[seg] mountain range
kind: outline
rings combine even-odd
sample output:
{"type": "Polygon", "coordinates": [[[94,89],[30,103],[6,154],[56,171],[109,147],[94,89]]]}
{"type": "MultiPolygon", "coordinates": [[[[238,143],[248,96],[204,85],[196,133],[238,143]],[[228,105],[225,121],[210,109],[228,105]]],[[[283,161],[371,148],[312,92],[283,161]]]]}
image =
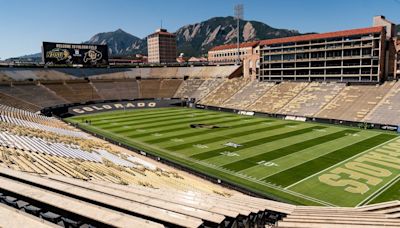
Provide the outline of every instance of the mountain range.
{"type": "MultiPolygon", "coordinates": [[[[237,31],[236,20],[232,17],[215,17],[208,20],[198,23],[183,26],[175,32],[177,39],[177,48],[179,53],[183,53],[187,56],[199,56],[206,53],[212,47],[218,45],[236,42],[237,31]]],[[[99,33],[90,38],[86,43],[105,44],[109,45],[109,52],[111,56],[139,54],[147,54],[147,38],[141,39],[122,30],[119,29],[113,32],[99,33]]],[[[280,29],[274,28],[261,22],[254,21],[240,20],[240,41],[250,41],[298,35],[300,34],[297,30],[280,29]]]]}
{"type": "MultiPolygon", "coordinates": [[[[173,33],[177,35],[177,45],[178,53],[184,53],[185,56],[200,56],[207,53],[210,48],[214,46],[236,42],[236,19],[230,16],[226,17],[215,17],[202,22],[183,26],[173,33]]],[[[136,54],[142,54],[147,55],[147,38],[140,38],[124,31],[120,28],[112,32],[105,32],[96,34],[88,40],[81,43],[107,44],[109,48],[109,52],[110,56],[132,56],[136,54]]],[[[262,22],[249,20],[240,20],[240,42],[292,36],[302,34],[296,30],[282,29],[274,28],[262,22]]],[[[41,58],[41,53],[26,55],[19,58],[41,58]]]]}

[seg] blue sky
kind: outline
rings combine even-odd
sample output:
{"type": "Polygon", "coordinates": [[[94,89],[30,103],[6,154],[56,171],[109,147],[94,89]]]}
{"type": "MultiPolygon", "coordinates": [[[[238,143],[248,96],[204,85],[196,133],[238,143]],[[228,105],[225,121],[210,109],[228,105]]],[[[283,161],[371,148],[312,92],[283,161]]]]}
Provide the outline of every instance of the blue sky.
{"type": "Polygon", "coordinates": [[[324,32],[371,26],[373,15],[384,15],[395,23],[400,22],[400,0],[143,0],[70,0],[66,1],[56,0],[0,0],[0,58],[4,58],[33,53],[40,51],[41,41],[80,42],[87,40],[96,33],[100,32],[113,31],[120,28],[141,38],[152,32],[160,25],[162,19],[164,27],[172,32],[184,25],[202,21],[217,16],[228,16],[233,14],[233,6],[238,3],[244,4],[244,19],[261,21],[273,27],[280,28],[295,29],[301,32],[324,32]]]}

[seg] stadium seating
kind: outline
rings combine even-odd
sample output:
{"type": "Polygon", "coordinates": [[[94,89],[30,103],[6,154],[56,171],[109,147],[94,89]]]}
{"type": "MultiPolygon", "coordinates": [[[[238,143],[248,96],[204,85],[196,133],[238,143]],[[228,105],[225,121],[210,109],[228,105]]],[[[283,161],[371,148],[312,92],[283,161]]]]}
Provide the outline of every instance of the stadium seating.
{"type": "Polygon", "coordinates": [[[61,72],[65,73],[71,77],[88,77],[91,79],[129,79],[135,79],[139,77],[143,79],[176,79],[174,78],[183,79],[184,77],[195,78],[200,78],[202,79],[220,77],[224,78],[228,77],[240,67],[238,66],[203,66],[201,67],[146,67],[130,68],[118,71],[114,69],[107,70],[110,72],[104,70],[100,70],[96,74],[96,71],[89,73],[83,71],[79,71],[67,69],[62,69],[61,72]]]}
{"type": "Polygon", "coordinates": [[[149,77],[154,78],[175,78],[177,74],[177,67],[157,67],[153,68],[150,68],[150,73],[149,77]]]}
{"type": "Polygon", "coordinates": [[[9,92],[10,95],[13,95],[20,99],[24,100],[28,102],[36,105],[40,107],[48,107],[65,103],[67,103],[67,101],[58,96],[52,91],[41,85],[27,84],[13,84],[13,86],[14,90],[10,91],[9,92]],[[21,92],[16,92],[15,90],[19,90],[21,92]]]}
{"type": "Polygon", "coordinates": [[[301,92],[292,100],[278,112],[284,114],[290,115],[307,116],[309,117],[314,115],[317,112],[335,97],[346,85],[342,83],[326,83],[312,82],[301,92]]]}
{"type": "Polygon", "coordinates": [[[160,88],[158,95],[159,98],[173,98],[176,92],[183,80],[179,79],[165,79],[161,81],[160,88]]]}
{"type": "Polygon", "coordinates": [[[83,101],[97,100],[101,99],[96,90],[90,83],[86,82],[81,82],[69,81],[67,84],[67,85],[71,90],[76,98],[79,98],[76,100],[83,101]]]}
{"type": "Polygon", "coordinates": [[[101,98],[105,100],[122,99],[131,99],[138,98],[139,96],[139,90],[137,81],[135,80],[125,79],[127,80],[92,80],[91,82],[94,87],[95,87],[97,92],[101,98]]]}
{"type": "Polygon", "coordinates": [[[72,129],[67,124],[54,118],[47,117],[42,115],[35,114],[31,112],[4,105],[0,105],[0,114],[1,116],[5,116],[16,119],[28,121],[35,123],[36,123],[53,127],[68,129],[72,129]]]}
{"type": "Polygon", "coordinates": [[[138,81],[138,82],[140,86],[140,97],[143,98],[155,98],[159,97],[159,95],[161,80],[159,79],[151,79],[147,80],[142,80],[138,81]]]}
{"type": "Polygon", "coordinates": [[[308,84],[303,82],[283,82],[276,85],[269,90],[256,101],[248,109],[252,111],[256,111],[270,113],[276,113],[288,103],[302,91],[308,84]]]}
{"type": "Polygon", "coordinates": [[[187,79],[189,80],[184,80],[176,92],[174,96],[174,97],[179,98],[189,98],[193,97],[193,93],[199,88],[204,81],[205,80],[199,79],[187,79]]]}
{"type": "Polygon", "coordinates": [[[389,218],[385,213],[379,213],[367,211],[362,211],[351,208],[335,208],[313,207],[309,207],[299,206],[290,214],[277,224],[278,227],[330,227],[334,228],[335,227],[367,227],[371,228],[380,227],[400,227],[400,220],[398,219],[389,218]]]}
{"type": "Polygon", "coordinates": [[[387,82],[386,84],[380,85],[348,86],[345,88],[330,102],[319,112],[315,115],[316,117],[346,120],[355,121],[362,121],[367,115],[383,98],[390,90],[393,86],[393,82],[387,82]]]}
{"type": "Polygon", "coordinates": [[[196,98],[197,101],[200,100],[206,96],[215,89],[219,87],[225,80],[226,79],[218,78],[212,78],[214,79],[209,79],[204,81],[201,85],[192,95],[193,98],[196,98]]]}
{"type": "Polygon", "coordinates": [[[62,82],[48,83],[50,82],[43,83],[43,85],[53,91],[58,95],[71,103],[82,102],[93,100],[100,100],[101,98],[97,93],[97,92],[94,87],[93,87],[86,81],[68,81],[68,85],[66,82],[62,82]]]}
{"type": "Polygon", "coordinates": [[[378,123],[396,125],[400,125],[400,82],[396,82],[392,88],[386,95],[378,104],[363,120],[367,122],[378,123]]]}
{"type": "Polygon", "coordinates": [[[0,226],[3,227],[27,227],[25,226],[43,228],[49,227],[48,228],[54,227],[54,224],[49,223],[51,222],[46,222],[38,218],[31,216],[28,214],[11,207],[3,205],[0,204],[0,226]]]}
{"type": "Polygon", "coordinates": [[[239,78],[233,78],[235,79],[225,80],[223,84],[221,85],[213,91],[206,97],[199,102],[202,104],[204,104],[212,106],[219,106],[223,104],[223,103],[237,92],[243,87],[249,83],[249,79],[239,78]]]}
{"type": "Polygon", "coordinates": [[[73,76],[57,70],[49,69],[43,69],[37,68],[39,69],[29,68],[16,68],[12,69],[8,68],[9,69],[0,69],[0,80],[5,81],[11,81],[9,80],[17,81],[38,80],[71,80],[77,78],[73,76]]]}
{"type": "Polygon", "coordinates": [[[35,75],[37,76],[39,80],[72,80],[77,78],[75,77],[67,74],[56,70],[42,69],[43,70],[39,70],[35,71],[35,75]]]}
{"type": "Polygon", "coordinates": [[[37,80],[39,79],[35,73],[37,71],[33,71],[28,69],[9,69],[5,70],[2,70],[2,73],[6,75],[16,81],[31,80],[37,80]]]}
{"type": "Polygon", "coordinates": [[[265,82],[252,81],[241,89],[223,104],[222,106],[228,108],[245,110],[248,106],[252,104],[261,96],[274,86],[274,84],[265,82]]]}
{"type": "Polygon", "coordinates": [[[50,82],[46,81],[48,82],[42,82],[42,85],[54,92],[59,96],[61,97],[69,103],[78,102],[80,102],[82,99],[78,97],[76,97],[72,90],[68,87],[62,82],[50,82]]]}
{"type": "Polygon", "coordinates": [[[7,82],[12,80],[12,79],[1,71],[0,72],[0,82],[7,82]]]}
{"type": "MultiPolygon", "coordinates": [[[[1,104],[15,107],[33,112],[37,112],[37,111],[41,110],[41,107],[17,98],[13,96],[8,95],[4,93],[0,92],[0,102],[1,104]]],[[[0,90],[1,92],[4,87],[2,86],[0,86],[0,90]]]]}

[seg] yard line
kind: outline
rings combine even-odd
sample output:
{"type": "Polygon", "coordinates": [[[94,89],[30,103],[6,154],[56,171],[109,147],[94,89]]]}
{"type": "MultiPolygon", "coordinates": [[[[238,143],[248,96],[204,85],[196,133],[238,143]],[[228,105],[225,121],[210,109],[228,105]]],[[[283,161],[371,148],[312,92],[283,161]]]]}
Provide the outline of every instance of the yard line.
{"type": "Polygon", "coordinates": [[[346,129],[344,130],[320,136],[320,135],[308,140],[303,140],[300,142],[279,148],[274,150],[261,153],[224,165],[224,167],[232,167],[236,171],[242,171],[249,168],[254,167],[260,161],[271,161],[282,157],[288,155],[292,155],[300,151],[305,150],[324,143],[333,141],[346,136],[346,133],[354,133],[359,131],[346,129]]]}
{"type": "Polygon", "coordinates": [[[184,156],[180,154],[173,154],[176,156],[189,161],[192,162],[217,170],[221,172],[247,180],[276,190],[292,195],[298,197],[312,201],[326,206],[338,206],[312,197],[296,192],[282,188],[272,184],[268,184],[268,183],[262,181],[258,181],[257,179],[250,177],[246,175],[240,174],[224,168],[198,160],[189,158],[184,156]]]}
{"type": "MultiPolygon", "coordinates": [[[[285,169],[279,171],[275,173],[269,174],[260,178],[257,179],[260,180],[261,180],[273,175],[283,172],[292,168],[296,166],[301,165],[315,159],[317,159],[328,154],[332,152],[335,152],[333,151],[337,149],[336,148],[331,151],[325,154],[320,154],[319,156],[313,157],[309,160],[305,160],[305,161],[294,164],[285,169]]],[[[353,142],[355,143],[344,145],[345,146],[338,148],[340,149],[349,146],[359,142],[353,142]]],[[[283,156],[282,158],[289,156],[291,155],[285,155],[287,156],[283,156]]],[[[367,137],[366,139],[368,139],[367,137]]],[[[360,141],[362,141],[361,139],[360,141]]]]}
{"type": "MultiPolygon", "coordinates": [[[[262,123],[267,121],[263,120],[254,119],[252,122],[240,123],[236,125],[230,125],[229,127],[225,128],[221,128],[215,129],[212,131],[194,132],[190,133],[186,133],[172,136],[166,137],[156,140],[150,140],[145,142],[148,143],[159,143],[164,142],[176,137],[181,138],[187,138],[196,136],[207,135],[211,135],[216,134],[221,131],[227,133],[231,130],[234,130],[240,128],[250,127],[254,125],[258,125],[262,123]]],[[[241,119],[234,119],[228,122],[232,122],[234,121],[239,122],[237,121],[241,119]]],[[[186,127],[186,129],[191,129],[188,127],[186,127]]],[[[215,123],[218,124],[220,123],[215,123]]]]}
{"type": "Polygon", "coordinates": [[[398,174],[398,175],[383,186],[369,196],[358,204],[356,207],[363,205],[368,204],[373,200],[384,192],[389,188],[399,181],[400,181],[400,174],[398,174]],[[365,202],[366,201],[368,202],[365,202]]]}
{"type": "Polygon", "coordinates": [[[359,153],[349,158],[327,168],[321,171],[309,176],[308,177],[301,180],[293,184],[286,187],[285,188],[285,189],[289,189],[289,188],[294,186],[313,177],[326,171],[334,167],[342,164],[350,160],[355,158],[356,157],[364,154],[379,147],[383,145],[391,142],[395,140],[400,138],[400,137],[396,137],[390,140],[380,144],[365,151],[361,153],[359,153]]]}
{"type": "MultiPolygon", "coordinates": [[[[238,175],[238,174],[218,166],[209,164],[198,160],[192,159],[181,154],[175,153],[153,145],[148,144],[121,136],[117,134],[103,130],[93,126],[89,127],[96,129],[100,132],[107,133],[112,135],[117,138],[127,139],[132,142],[152,148],[166,153],[171,154],[182,159],[186,160],[190,162],[196,163],[206,167],[211,168],[230,175],[244,179],[254,183],[268,187],[276,190],[282,192],[304,199],[323,205],[328,206],[338,206],[315,198],[303,194],[282,188],[265,182],[259,181],[253,178],[249,178],[248,176],[238,175]]],[[[161,156],[160,154],[156,156],[161,156]]]]}
{"type": "MultiPolygon", "coordinates": [[[[245,150],[265,144],[265,142],[271,142],[280,140],[286,138],[302,134],[305,134],[310,132],[314,129],[320,128],[324,128],[326,127],[324,127],[314,126],[310,127],[303,128],[299,130],[280,133],[257,139],[248,141],[241,143],[242,147],[236,148],[229,148],[229,152],[234,152],[242,150],[245,150]]],[[[221,152],[223,152],[228,149],[224,147],[193,155],[191,157],[204,160],[219,156],[221,152]]],[[[287,124],[283,124],[281,125],[285,125],[287,124]]]]}

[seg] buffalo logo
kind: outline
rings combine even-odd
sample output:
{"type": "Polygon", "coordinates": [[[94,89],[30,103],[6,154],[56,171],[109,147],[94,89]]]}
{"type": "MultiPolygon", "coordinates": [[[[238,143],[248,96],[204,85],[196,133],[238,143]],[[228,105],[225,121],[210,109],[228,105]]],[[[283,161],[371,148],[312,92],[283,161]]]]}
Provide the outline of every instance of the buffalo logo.
{"type": "Polygon", "coordinates": [[[95,63],[102,58],[102,53],[96,50],[89,50],[89,51],[85,53],[84,60],[82,60],[86,63],[90,61],[91,63],[95,63]]]}
{"type": "Polygon", "coordinates": [[[57,59],[57,61],[61,61],[70,58],[70,54],[68,50],[64,49],[55,48],[50,51],[49,50],[46,54],[46,57],[49,58],[57,59]]]}

